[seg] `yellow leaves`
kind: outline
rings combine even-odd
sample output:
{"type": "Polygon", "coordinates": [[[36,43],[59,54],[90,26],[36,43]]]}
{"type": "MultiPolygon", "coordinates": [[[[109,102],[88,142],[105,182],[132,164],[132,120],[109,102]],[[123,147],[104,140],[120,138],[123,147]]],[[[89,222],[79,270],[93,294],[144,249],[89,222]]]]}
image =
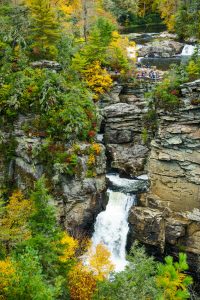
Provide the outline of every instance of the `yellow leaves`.
{"type": "Polygon", "coordinates": [[[196,64],[194,60],[190,60],[188,66],[186,67],[186,71],[188,72],[190,79],[194,80],[194,79],[198,78],[199,72],[199,67],[197,63],[196,64]]]}
{"type": "Polygon", "coordinates": [[[96,161],[95,158],[94,154],[90,154],[88,160],[87,164],[90,166],[94,165],[96,161]]]}
{"type": "Polygon", "coordinates": [[[72,0],[74,1],[67,0],[69,1],[63,0],[50,0],[51,4],[59,10],[61,10],[65,15],[69,16],[78,15],[78,14],[82,8],[82,4],[81,0],[72,0]]]}
{"type": "Polygon", "coordinates": [[[91,147],[92,152],[95,152],[96,155],[100,155],[101,151],[101,146],[99,144],[95,143],[93,143],[91,147]]]}
{"type": "Polygon", "coordinates": [[[116,41],[118,41],[120,39],[120,35],[118,31],[113,31],[112,34],[113,42],[116,41]]]}
{"type": "Polygon", "coordinates": [[[70,299],[75,300],[88,300],[92,299],[92,296],[95,291],[97,281],[103,280],[108,277],[110,273],[114,270],[114,266],[111,262],[110,257],[110,253],[104,245],[100,244],[95,247],[96,248],[92,247],[90,243],[86,243],[89,245],[89,249],[87,252],[86,256],[88,264],[86,265],[80,262],[70,270],[68,277],[69,288],[70,292],[70,299]]]}
{"type": "Polygon", "coordinates": [[[177,0],[164,0],[162,1],[158,1],[158,8],[161,14],[161,18],[163,18],[165,23],[167,26],[169,31],[174,31],[175,19],[175,14],[178,6],[177,5],[177,0]]]}
{"type": "Polygon", "coordinates": [[[176,276],[172,276],[170,272],[166,272],[165,275],[166,276],[158,276],[157,279],[157,283],[158,287],[163,287],[164,289],[165,300],[166,299],[172,300],[177,299],[182,299],[176,296],[177,292],[179,289],[185,291],[187,290],[186,286],[183,285],[183,282],[187,275],[179,272],[180,271],[176,271],[176,276]]]}
{"type": "Polygon", "coordinates": [[[89,268],[92,272],[97,280],[101,281],[109,277],[109,274],[114,270],[114,266],[111,261],[111,256],[109,250],[102,244],[98,244],[95,248],[91,247],[88,252],[88,258],[89,268]]]}
{"type": "Polygon", "coordinates": [[[91,245],[86,255],[88,264],[84,266],[82,262],[81,262],[76,265],[69,273],[69,281],[70,299],[75,300],[88,300],[92,299],[92,297],[96,289],[96,285],[97,281],[101,281],[108,277],[110,273],[114,270],[114,266],[111,262],[110,257],[110,253],[106,247],[102,244],[98,244],[94,249],[91,245]]]}
{"type": "Polygon", "coordinates": [[[112,41],[109,46],[107,51],[110,62],[111,67],[118,70],[119,71],[127,71],[127,70],[129,66],[128,59],[128,55],[127,50],[130,45],[129,41],[127,37],[123,37],[116,31],[115,30],[112,34],[112,41]]]}
{"type": "Polygon", "coordinates": [[[16,243],[30,238],[31,234],[31,233],[28,227],[28,219],[30,216],[33,209],[32,206],[32,202],[29,200],[24,199],[24,198],[23,194],[19,191],[15,191],[9,199],[9,202],[6,207],[3,215],[0,221],[1,225],[0,238],[0,240],[9,244],[8,246],[12,246],[11,245],[16,243]]]}
{"type": "Polygon", "coordinates": [[[2,295],[4,289],[9,286],[10,280],[12,276],[13,276],[15,272],[15,268],[14,268],[12,263],[9,257],[4,260],[0,260],[0,299],[4,299],[4,297],[2,295]]]}
{"type": "Polygon", "coordinates": [[[159,264],[158,267],[158,275],[156,276],[157,286],[161,289],[163,293],[164,299],[173,300],[178,300],[191,298],[189,296],[188,287],[192,282],[192,278],[184,272],[188,269],[188,265],[186,259],[186,254],[180,253],[179,256],[179,261],[175,263],[173,262],[173,258],[169,256],[165,258],[165,264],[159,264]]]}
{"type": "Polygon", "coordinates": [[[74,257],[76,249],[78,248],[78,241],[74,239],[74,238],[70,236],[65,232],[63,234],[62,240],[61,238],[60,244],[63,246],[62,255],[59,256],[61,262],[68,262],[66,261],[73,257],[74,257]]]}
{"type": "Polygon", "coordinates": [[[85,78],[87,84],[95,94],[95,98],[97,101],[99,97],[112,86],[112,80],[106,69],[102,69],[100,64],[98,61],[94,61],[93,64],[89,65],[84,71],[83,69],[83,74],[85,78]]]}

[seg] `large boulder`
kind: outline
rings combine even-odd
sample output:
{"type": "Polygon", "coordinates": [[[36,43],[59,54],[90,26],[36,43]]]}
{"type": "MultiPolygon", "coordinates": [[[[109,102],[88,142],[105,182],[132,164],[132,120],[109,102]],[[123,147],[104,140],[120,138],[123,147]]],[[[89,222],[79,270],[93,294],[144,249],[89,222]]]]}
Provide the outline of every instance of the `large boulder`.
{"type": "Polygon", "coordinates": [[[138,51],[138,56],[143,57],[158,57],[167,58],[180,54],[184,46],[184,44],[171,40],[166,40],[162,41],[155,41],[144,46],[138,51]]]}
{"type": "MultiPolygon", "coordinates": [[[[130,82],[122,87],[119,97],[120,102],[116,102],[111,96],[110,101],[110,105],[105,106],[102,112],[104,120],[104,139],[106,148],[108,155],[108,164],[110,168],[118,171],[129,176],[135,176],[143,173],[149,149],[142,139],[143,126],[143,118],[147,110],[144,94],[153,87],[150,85],[145,87],[144,84],[135,84],[130,82]]],[[[116,94],[116,86],[112,93],[116,94]]]]}

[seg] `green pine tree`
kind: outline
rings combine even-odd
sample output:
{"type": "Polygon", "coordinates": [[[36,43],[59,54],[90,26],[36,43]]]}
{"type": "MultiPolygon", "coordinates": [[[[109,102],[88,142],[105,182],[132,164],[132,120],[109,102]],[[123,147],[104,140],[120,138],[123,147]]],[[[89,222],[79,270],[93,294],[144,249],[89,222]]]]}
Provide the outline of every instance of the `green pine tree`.
{"type": "Polygon", "coordinates": [[[29,6],[30,9],[32,22],[31,23],[31,32],[30,36],[32,41],[32,46],[31,44],[32,52],[33,56],[38,58],[56,58],[57,50],[55,46],[58,40],[60,35],[59,30],[59,24],[57,20],[56,15],[52,9],[49,0],[31,0],[29,6]]]}
{"type": "Polygon", "coordinates": [[[163,293],[163,295],[158,299],[161,300],[181,300],[188,299],[190,298],[190,294],[188,288],[192,283],[192,278],[185,273],[188,269],[187,258],[186,254],[180,252],[179,257],[179,261],[175,263],[174,264],[173,259],[170,255],[165,258],[165,264],[159,264],[158,267],[158,272],[157,281],[158,287],[162,289],[163,293]]]}

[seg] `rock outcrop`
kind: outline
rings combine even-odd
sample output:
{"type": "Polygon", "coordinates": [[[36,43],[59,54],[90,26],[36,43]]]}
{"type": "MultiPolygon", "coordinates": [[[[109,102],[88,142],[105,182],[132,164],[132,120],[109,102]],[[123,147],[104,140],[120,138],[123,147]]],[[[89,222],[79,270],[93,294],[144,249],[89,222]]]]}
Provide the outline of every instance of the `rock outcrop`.
{"type": "Polygon", "coordinates": [[[129,220],[131,225],[132,238],[136,238],[147,245],[156,246],[163,253],[167,248],[169,252],[187,251],[191,266],[195,269],[194,258],[200,254],[200,108],[199,104],[191,105],[191,103],[197,103],[200,96],[200,80],[182,85],[182,97],[183,107],[176,112],[169,114],[160,113],[160,124],[158,133],[156,139],[152,141],[151,148],[151,153],[149,158],[148,169],[151,185],[150,190],[145,197],[141,197],[139,206],[132,209],[129,220]]]}
{"type": "Polygon", "coordinates": [[[104,99],[104,107],[102,111],[104,118],[105,129],[104,130],[104,139],[108,156],[108,162],[111,168],[129,176],[135,176],[143,173],[149,149],[144,143],[142,139],[143,121],[144,114],[147,112],[146,103],[143,95],[152,88],[153,83],[141,82],[136,85],[131,83],[119,87],[115,87],[110,96],[106,98],[106,103],[104,99]]]}
{"type": "Polygon", "coordinates": [[[155,41],[144,46],[138,51],[138,56],[143,57],[156,57],[167,58],[172,57],[178,54],[180,54],[184,46],[184,44],[171,40],[166,40],[162,41],[158,41],[160,42],[155,41]]]}
{"type": "MultiPolygon", "coordinates": [[[[55,204],[58,208],[59,214],[58,218],[64,227],[70,231],[78,230],[82,229],[88,232],[92,227],[97,214],[102,210],[104,206],[106,185],[105,172],[106,174],[106,163],[105,150],[103,144],[98,144],[99,149],[99,154],[95,156],[95,163],[92,167],[92,175],[89,171],[89,166],[88,162],[91,144],[78,144],[80,154],[77,155],[78,163],[78,167],[72,176],[66,172],[65,164],[59,163],[55,163],[51,165],[42,156],[42,149],[46,142],[43,132],[37,133],[31,132],[27,134],[23,131],[24,124],[34,116],[20,116],[18,120],[14,123],[10,133],[2,132],[2,136],[1,145],[4,145],[6,151],[1,150],[0,163],[0,190],[3,194],[5,185],[9,182],[21,189],[26,191],[28,189],[33,188],[34,182],[44,174],[47,179],[49,189],[55,200],[55,204]],[[8,164],[6,161],[6,153],[13,138],[14,140],[12,158],[8,164]]],[[[66,152],[71,145],[65,145],[66,152]]]]}

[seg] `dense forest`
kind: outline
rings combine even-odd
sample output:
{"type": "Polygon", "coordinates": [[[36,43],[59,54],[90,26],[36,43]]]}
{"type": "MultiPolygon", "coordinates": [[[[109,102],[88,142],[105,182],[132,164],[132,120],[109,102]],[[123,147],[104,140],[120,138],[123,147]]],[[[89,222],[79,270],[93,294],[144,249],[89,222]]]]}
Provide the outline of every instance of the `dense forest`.
{"type": "MultiPolygon", "coordinates": [[[[111,89],[116,73],[120,82],[131,80],[136,84],[136,58],[130,59],[127,54],[127,47],[135,47],[135,43],[119,33],[120,28],[133,26],[164,23],[170,32],[175,32],[180,39],[194,38],[198,42],[200,38],[200,4],[198,0],[96,0],[26,0],[24,1],[0,1],[0,150],[9,162],[13,155],[17,140],[11,140],[9,144],[5,143],[1,128],[12,128],[14,121],[21,115],[34,115],[30,120],[23,124],[23,129],[27,136],[41,136],[45,141],[40,149],[29,149],[32,155],[41,159],[50,166],[70,176],[76,176],[81,172],[78,156],[88,154],[86,177],[92,178],[96,176],[95,165],[101,149],[96,139],[100,124],[99,104],[103,95],[111,89]],[[79,142],[86,142],[88,146],[84,151],[79,147],[79,142]]],[[[48,179],[43,176],[34,185],[32,189],[21,191],[7,178],[3,178],[4,185],[0,192],[0,299],[22,300],[73,299],[87,300],[94,299],[161,299],[189,299],[193,280],[188,274],[187,254],[179,253],[179,261],[175,262],[171,256],[167,256],[161,264],[146,254],[144,248],[136,242],[132,247],[128,258],[129,263],[124,271],[116,273],[108,250],[104,245],[100,244],[93,248],[90,239],[86,236],[71,236],[59,223],[55,202],[48,179]]],[[[185,82],[200,78],[200,60],[196,51],[187,65],[173,66],[160,84],[148,96],[148,109],[144,121],[144,140],[154,136],[157,126],[157,110],[172,111],[179,107],[179,86],[185,82]],[[146,136],[150,128],[151,132],[146,136]]]]}

